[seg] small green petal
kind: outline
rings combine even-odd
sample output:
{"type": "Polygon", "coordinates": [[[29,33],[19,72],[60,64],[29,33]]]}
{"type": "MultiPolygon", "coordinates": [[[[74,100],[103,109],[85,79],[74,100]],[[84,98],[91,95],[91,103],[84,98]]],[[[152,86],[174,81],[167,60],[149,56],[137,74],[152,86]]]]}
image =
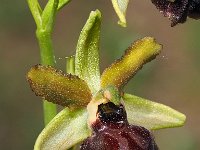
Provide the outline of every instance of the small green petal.
{"type": "Polygon", "coordinates": [[[186,119],[185,115],[169,107],[162,104],[156,103],[149,100],[144,99],[133,95],[127,94],[126,93],[123,97],[124,102],[128,120],[130,124],[134,124],[139,125],[151,130],[156,130],[164,128],[168,128],[179,127],[184,125],[186,119]]]}
{"type": "Polygon", "coordinates": [[[162,47],[160,44],[156,43],[155,39],[151,37],[146,37],[142,39],[137,41],[130,46],[126,51],[123,57],[115,62],[109,67],[105,70],[104,71],[101,77],[101,87],[104,88],[108,86],[109,85],[113,85],[120,89],[121,88],[135,75],[138,70],[142,68],[144,64],[150,61],[156,57],[159,54],[162,47]]]}
{"type": "Polygon", "coordinates": [[[128,6],[129,0],[112,0],[112,3],[115,10],[119,18],[118,25],[119,23],[122,27],[126,27],[126,11],[128,6]]]}
{"type": "Polygon", "coordinates": [[[32,67],[30,71],[28,73],[27,78],[33,91],[34,91],[37,96],[40,96],[46,99],[51,102],[64,106],[71,106],[78,107],[87,106],[87,105],[90,101],[92,96],[89,88],[85,82],[76,76],[74,75],[69,74],[65,75],[60,71],[57,70],[52,67],[48,66],[37,65],[33,67],[32,67]]]}
{"type": "Polygon", "coordinates": [[[87,124],[87,113],[86,109],[72,110],[70,110],[66,108],[67,109],[62,110],[59,114],[55,116],[51,122],[45,127],[38,137],[35,144],[34,149],[35,150],[64,150],[68,149],[78,143],[82,141],[92,134],[87,124]]]}
{"type": "Polygon", "coordinates": [[[99,40],[100,32],[101,18],[101,14],[99,10],[97,10],[91,12],[89,17],[85,25],[82,30],[78,41],[75,58],[75,74],[79,76],[79,77],[87,82],[92,92],[92,93],[96,93],[100,88],[100,80],[99,61],[99,40]]]}

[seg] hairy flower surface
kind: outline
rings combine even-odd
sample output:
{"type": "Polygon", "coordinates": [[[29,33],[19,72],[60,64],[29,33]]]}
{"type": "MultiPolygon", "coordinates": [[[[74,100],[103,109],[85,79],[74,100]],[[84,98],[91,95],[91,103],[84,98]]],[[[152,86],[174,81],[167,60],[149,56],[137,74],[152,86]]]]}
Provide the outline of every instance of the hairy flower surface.
{"type": "Polygon", "coordinates": [[[136,96],[124,93],[123,88],[134,75],[148,62],[152,60],[159,54],[162,47],[153,37],[146,37],[138,40],[129,47],[121,58],[117,60],[104,70],[100,77],[99,64],[99,41],[101,18],[101,13],[97,10],[90,14],[89,18],[81,32],[78,42],[75,57],[74,70],[75,74],[62,73],[62,71],[57,70],[50,66],[37,65],[31,68],[27,75],[27,79],[33,92],[38,96],[42,97],[53,103],[61,105],[65,107],[62,111],[57,114],[53,119],[43,130],[38,137],[33,150],[65,150],[70,148],[83,141],[81,149],[94,150],[98,149],[113,150],[131,150],[135,149],[142,150],[158,150],[150,130],[182,126],[185,121],[185,115],[167,106],[136,96]]]}
{"type": "Polygon", "coordinates": [[[168,17],[171,21],[171,25],[172,27],[178,24],[179,23],[183,23],[187,20],[187,16],[188,17],[195,19],[199,19],[200,17],[200,0],[151,0],[154,5],[158,8],[160,12],[164,14],[164,16],[168,17]]]}

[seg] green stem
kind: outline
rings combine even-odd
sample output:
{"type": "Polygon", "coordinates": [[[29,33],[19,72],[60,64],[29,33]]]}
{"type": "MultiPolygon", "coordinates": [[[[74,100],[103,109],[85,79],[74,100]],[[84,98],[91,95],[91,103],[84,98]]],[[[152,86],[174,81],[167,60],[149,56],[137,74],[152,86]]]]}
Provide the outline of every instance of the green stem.
{"type": "MultiPolygon", "coordinates": [[[[75,74],[75,56],[69,56],[71,57],[66,57],[66,72],[73,75],[75,74]]],[[[76,145],[72,147],[68,150],[76,150],[77,149],[76,145]]]]}
{"type": "Polygon", "coordinates": [[[49,33],[43,30],[38,30],[37,29],[36,34],[40,48],[40,53],[41,61],[42,65],[48,65],[55,66],[55,60],[52,41],[51,37],[51,33],[49,33]]]}
{"type": "MultiPolygon", "coordinates": [[[[38,30],[37,29],[36,34],[38,41],[40,49],[41,64],[44,65],[48,65],[55,66],[55,58],[54,54],[52,41],[51,37],[51,33],[47,32],[43,30],[38,30]]],[[[46,126],[53,118],[57,113],[57,110],[56,105],[49,102],[45,100],[43,103],[44,118],[44,122],[46,126]]]]}
{"type": "Polygon", "coordinates": [[[67,61],[66,66],[66,72],[71,74],[74,75],[75,73],[75,56],[69,56],[71,57],[67,57],[66,60],[67,61]]]}

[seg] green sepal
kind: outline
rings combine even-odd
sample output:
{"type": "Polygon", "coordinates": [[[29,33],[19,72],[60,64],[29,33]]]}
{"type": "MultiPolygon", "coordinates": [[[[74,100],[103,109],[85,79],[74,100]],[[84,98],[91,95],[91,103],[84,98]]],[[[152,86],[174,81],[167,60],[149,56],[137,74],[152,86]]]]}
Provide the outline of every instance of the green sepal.
{"type": "Polygon", "coordinates": [[[99,10],[97,10],[91,12],[89,17],[87,21],[80,34],[76,50],[75,61],[75,74],[79,76],[79,77],[87,82],[92,92],[92,93],[96,93],[100,88],[100,80],[99,61],[99,38],[100,34],[101,18],[101,14],[99,10]]]}
{"type": "Polygon", "coordinates": [[[145,64],[153,59],[159,54],[162,47],[161,45],[156,42],[154,38],[150,37],[146,37],[144,38],[139,40],[133,43],[125,52],[121,59],[119,59],[112,64],[111,65],[111,66],[105,69],[101,77],[101,87],[104,88],[110,85],[113,85],[120,89],[136,74],[138,70],[140,70],[143,66],[145,64]]]}
{"type": "Polygon", "coordinates": [[[37,66],[32,67],[28,73],[27,78],[32,89],[38,97],[39,96],[40,96],[51,102],[64,106],[82,107],[87,105],[90,101],[92,98],[91,92],[86,82],[74,75],[68,74],[64,74],[59,70],[54,69],[53,67],[49,66],[35,65],[37,66]]]}
{"type": "Polygon", "coordinates": [[[115,11],[117,14],[119,18],[118,24],[122,26],[122,27],[126,27],[126,11],[128,6],[129,0],[112,0],[113,8],[114,6],[115,11]]]}
{"type": "Polygon", "coordinates": [[[39,29],[41,30],[45,30],[43,31],[49,32],[51,33],[53,28],[55,17],[57,10],[59,0],[49,0],[44,9],[42,15],[42,28],[39,29]]]}
{"type": "Polygon", "coordinates": [[[91,135],[91,132],[87,124],[87,117],[88,115],[86,109],[87,108],[83,109],[71,110],[67,108],[63,110],[55,116],[52,120],[43,130],[38,137],[35,144],[34,149],[35,150],[64,150],[68,149],[87,138],[87,137],[91,135]]]}
{"type": "Polygon", "coordinates": [[[128,122],[131,124],[139,125],[151,130],[156,130],[166,128],[170,128],[183,126],[185,122],[186,118],[187,117],[183,114],[169,107],[162,104],[150,101],[143,98],[128,94],[124,94],[123,98],[127,114],[128,122]]]}

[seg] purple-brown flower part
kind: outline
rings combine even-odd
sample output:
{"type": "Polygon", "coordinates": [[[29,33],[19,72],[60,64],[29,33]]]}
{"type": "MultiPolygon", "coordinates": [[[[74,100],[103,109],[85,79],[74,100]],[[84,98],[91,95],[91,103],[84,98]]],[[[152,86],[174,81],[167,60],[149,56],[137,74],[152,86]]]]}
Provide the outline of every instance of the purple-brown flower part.
{"type": "Polygon", "coordinates": [[[179,23],[183,23],[187,20],[187,16],[188,17],[195,19],[199,19],[200,17],[200,0],[176,0],[173,2],[169,0],[152,0],[152,3],[158,8],[160,12],[164,14],[164,16],[169,18],[171,21],[171,25],[172,27],[178,24],[179,23]]]}
{"type": "Polygon", "coordinates": [[[131,125],[130,126],[127,120],[126,113],[124,108],[122,105],[118,106],[117,106],[110,102],[106,103],[108,104],[103,104],[99,105],[98,110],[98,117],[96,121],[92,126],[93,130],[93,132],[92,136],[86,139],[81,146],[81,150],[137,150],[158,150],[158,148],[155,142],[153,137],[149,131],[143,127],[139,126],[131,125]]]}
{"type": "Polygon", "coordinates": [[[200,0],[192,0],[189,7],[189,12],[188,16],[194,19],[200,19],[200,0]]]}

